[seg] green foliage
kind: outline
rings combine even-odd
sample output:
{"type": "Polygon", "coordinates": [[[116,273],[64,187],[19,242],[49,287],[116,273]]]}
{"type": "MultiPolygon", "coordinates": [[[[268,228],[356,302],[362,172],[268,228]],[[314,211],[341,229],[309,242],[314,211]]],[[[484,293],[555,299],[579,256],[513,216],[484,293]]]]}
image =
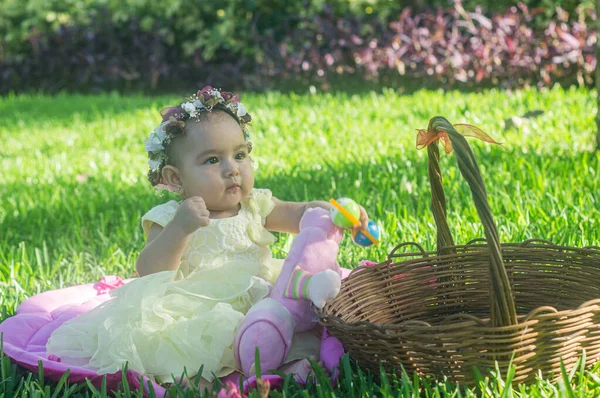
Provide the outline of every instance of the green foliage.
{"type": "Polygon", "coordinates": [[[26,0],[0,0],[0,32],[3,39],[0,43],[0,61],[3,55],[26,53],[32,41],[44,38],[64,26],[77,25],[86,26],[100,13],[108,13],[116,27],[132,21],[138,21],[144,31],[159,30],[169,43],[180,45],[187,56],[199,53],[206,59],[210,60],[216,57],[218,51],[227,51],[234,55],[251,51],[254,44],[249,40],[255,36],[254,32],[271,32],[276,34],[290,25],[280,25],[282,21],[308,12],[313,8],[305,9],[301,2],[289,2],[282,0],[258,0],[254,1],[236,0],[224,2],[193,2],[178,0],[159,2],[148,0],[26,0]]]}
{"type": "MultiPolygon", "coordinates": [[[[326,0],[305,1],[267,0],[234,0],[223,2],[204,1],[192,2],[181,0],[162,2],[150,0],[0,0],[0,61],[8,56],[22,57],[36,47],[36,42],[58,31],[61,27],[73,25],[86,26],[101,13],[107,13],[117,27],[133,20],[138,21],[144,31],[158,30],[169,43],[179,45],[187,56],[199,53],[206,60],[218,59],[219,52],[229,52],[233,57],[237,54],[248,54],[257,55],[258,47],[254,42],[258,34],[278,38],[301,18],[319,14],[328,10],[339,16],[355,16],[360,18],[366,15],[376,16],[383,20],[396,16],[403,8],[410,7],[418,10],[452,6],[454,2],[449,0],[326,0]]],[[[593,7],[592,0],[526,0],[525,4],[530,8],[547,7],[547,16],[552,16],[557,5],[572,13],[578,5],[593,7]]],[[[509,0],[467,0],[463,3],[468,10],[479,6],[490,12],[500,12],[519,2],[509,0]]]]}
{"type": "Polygon", "coordinates": [[[380,78],[387,84],[408,78],[452,85],[501,79],[508,87],[520,87],[522,82],[543,81],[544,86],[556,81],[565,84],[591,84],[593,67],[593,17],[591,0],[528,0],[524,3],[531,9],[538,7],[531,17],[516,16],[517,27],[511,28],[515,14],[529,15],[524,9],[502,18],[516,1],[464,0],[465,8],[476,20],[494,16],[494,30],[476,25],[476,30],[462,31],[472,18],[459,7],[452,9],[454,0],[311,0],[301,1],[271,0],[190,1],[177,0],[162,2],[148,0],[0,0],[0,93],[40,90],[51,94],[64,90],[90,92],[152,88],[169,90],[201,81],[217,85],[229,84],[256,89],[276,84],[293,84],[295,79],[329,83],[341,73],[354,73],[357,80],[380,78]],[[559,16],[567,24],[560,27],[562,34],[557,38],[549,22],[559,16]],[[438,7],[444,7],[447,12],[433,15],[438,7]],[[533,50],[547,44],[546,52],[533,50]],[[456,32],[442,37],[435,32],[456,32]],[[568,12],[557,13],[558,4],[568,12]],[[410,6],[413,13],[400,14],[410,6]],[[430,37],[438,37],[430,46],[430,37]],[[420,51],[424,44],[430,51],[420,51]]]}

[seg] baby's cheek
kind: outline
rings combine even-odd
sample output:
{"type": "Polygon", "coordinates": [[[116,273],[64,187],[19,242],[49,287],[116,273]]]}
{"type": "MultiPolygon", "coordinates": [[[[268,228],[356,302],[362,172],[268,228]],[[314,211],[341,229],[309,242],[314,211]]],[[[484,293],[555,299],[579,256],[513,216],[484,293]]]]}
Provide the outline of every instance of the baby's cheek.
{"type": "Polygon", "coordinates": [[[243,188],[248,189],[248,191],[253,188],[254,182],[254,175],[252,170],[249,167],[244,169],[242,173],[243,183],[243,188]]]}
{"type": "Polygon", "coordinates": [[[241,192],[243,197],[250,195],[250,193],[253,187],[253,183],[251,184],[244,183],[242,187],[242,191],[241,192]]]}

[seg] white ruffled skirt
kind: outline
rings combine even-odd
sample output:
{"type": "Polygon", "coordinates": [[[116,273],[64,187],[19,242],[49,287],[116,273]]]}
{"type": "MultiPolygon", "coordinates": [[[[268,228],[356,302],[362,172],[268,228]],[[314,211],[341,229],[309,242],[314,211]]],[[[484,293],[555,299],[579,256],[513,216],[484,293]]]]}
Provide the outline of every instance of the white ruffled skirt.
{"type": "Polygon", "coordinates": [[[127,364],[128,368],[159,381],[171,381],[182,374],[185,368],[189,377],[195,375],[203,365],[202,376],[209,380],[229,374],[237,368],[232,349],[235,333],[243,318],[252,305],[269,294],[270,286],[264,279],[257,277],[261,272],[262,264],[240,261],[236,261],[214,268],[197,270],[184,279],[178,271],[165,271],[140,278],[112,291],[113,299],[65,323],[52,334],[47,344],[47,353],[56,355],[65,363],[70,363],[92,369],[101,374],[118,372],[127,364]]]}

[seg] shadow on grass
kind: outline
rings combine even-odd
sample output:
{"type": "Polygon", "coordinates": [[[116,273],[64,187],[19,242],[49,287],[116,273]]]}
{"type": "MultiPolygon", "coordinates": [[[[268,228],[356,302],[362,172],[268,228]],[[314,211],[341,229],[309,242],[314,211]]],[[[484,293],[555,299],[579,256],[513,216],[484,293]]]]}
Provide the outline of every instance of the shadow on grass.
{"type": "MultiPolygon", "coordinates": [[[[141,216],[154,206],[178,197],[167,192],[156,196],[147,184],[129,185],[92,177],[82,184],[65,177],[52,184],[3,184],[0,189],[3,204],[0,208],[0,243],[4,251],[17,246],[22,242],[34,247],[41,247],[44,241],[51,247],[58,241],[66,247],[93,249],[100,244],[104,247],[113,245],[124,250],[137,250],[143,247],[145,240],[140,224],[141,216]]],[[[409,221],[426,225],[432,221],[430,209],[431,192],[427,175],[427,158],[422,156],[411,158],[409,166],[399,157],[385,159],[377,163],[340,163],[315,166],[321,169],[297,168],[267,176],[257,173],[255,187],[272,189],[274,195],[282,200],[298,201],[327,200],[332,197],[352,197],[369,211],[371,218],[385,222],[409,221]]],[[[502,220],[505,215],[515,211],[530,212],[544,211],[542,202],[551,201],[556,208],[571,208],[574,227],[592,214],[585,214],[586,208],[576,209],[583,201],[600,200],[600,180],[577,175],[600,169],[600,157],[587,153],[580,153],[572,156],[560,155],[517,154],[504,151],[485,152],[485,147],[473,147],[479,162],[494,214],[502,220]],[[520,209],[521,204],[535,205],[539,208],[520,209]],[[564,196],[555,196],[557,189],[566,191],[564,196]],[[514,160],[518,156],[519,164],[514,160]]],[[[478,222],[467,184],[460,178],[454,157],[442,155],[442,170],[449,212],[461,216],[460,222],[478,222]]],[[[418,238],[398,232],[394,237],[400,241],[418,238]]]]}
{"type": "MultiPolygon", "coordinates": [[[[0,208],[0,229],[4,232],[0,238],[0,243],[4,249],[18,246],[21,241],[33,247],[40,247],[45,241],[49,246],[58,241],[88,249],[107,239],[123,249],[142,248],[145,241],[139,221],[146,211],[159,204],[179,197],[165,191],[157,196],[145,182],[135,185],[115,183],[99,177],[91,177],[83,183],[75,182],[75,176],[65,176],[51,184],[8,183],[0,186],[0,195],[3,199],[3,204],[0,208]]],[[[416,194],[427,189],[425,175],[417,176],[417,170],[426,171],[425,159],[421,158],[410,170],[401,170],[400,159],[390,159],[380,164],[325,164],[318,170],[295,168],[289,172],[267,176],[257,173],[255,187],[272,189],[274,196],[283,200],[298,201],[327,200],[331,197],[350,196],[371,210],[373,217],[381,217],[384,211],[396,212],[398,207],[409,208],[408,212],[417,214],[426,211],[428,202],[417,200],[416,194]],[[408,180],[414,181],[416,192],[410,193],[402,186],[408,180]]]]}
{"type": "Polygon", "coordinates": [[[157,103],[157,97],[139,95],[123,96],[117,93],[108,93],[100,95],[81,95],[59,94],[54,96],[46,95],[24,95],[0,98],[0,112],[3,116],[2,125],[18,124],[22,120],[36,120],[46,122],[72,122],[74,118],[87,122],[122,115],[126,115],[141,109],[146,109],[156,106],[157,110],[169,104],[157,103]]]}

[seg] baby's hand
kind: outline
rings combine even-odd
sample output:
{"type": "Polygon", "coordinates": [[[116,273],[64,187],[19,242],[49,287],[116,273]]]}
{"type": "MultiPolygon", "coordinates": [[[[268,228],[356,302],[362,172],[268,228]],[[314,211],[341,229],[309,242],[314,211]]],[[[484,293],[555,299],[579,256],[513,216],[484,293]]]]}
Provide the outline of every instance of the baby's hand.
{"type": "Polygon", "coordinates": [[[210,222],[209,215],[210,213],[207,209],[203,197],[195,196],[187,199],[181,202],[178,207],[173,221],[177,223],[182,229],[188,235],[194,232],[201,227],[207,226],[210,222]]]}
{"type": "Polygon", "coordinates": [[[360,226],[356,226],[352,228],[353,232],[353,234],[357,233],[362,229],[367,230],[369,220],[368,215],[366,211],[363,207],[359,205],[360,211],[360,216],[359,223],[360,221],[360,226]]]}

